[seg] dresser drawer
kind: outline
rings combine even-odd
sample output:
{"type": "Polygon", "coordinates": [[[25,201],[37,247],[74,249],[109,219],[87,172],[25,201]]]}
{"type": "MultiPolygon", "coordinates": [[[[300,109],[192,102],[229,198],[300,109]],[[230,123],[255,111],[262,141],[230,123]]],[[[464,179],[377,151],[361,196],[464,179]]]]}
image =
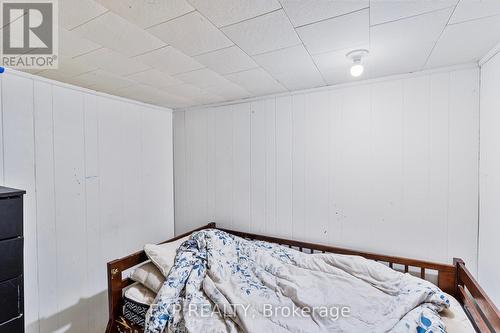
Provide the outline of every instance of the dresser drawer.
{"type": "Polygon", "coordinates": [[[15,198],[6,198],[0,199],[0,240],[5,239],[12,238],[18,236],[22,236],[23,228],[23,197],[17,197],[15,198]]]}
{"type": "Polygon", "coordinates": [[[17,317],[23,313],[23,305],[22,301],[23,291],[23,280],[22,275],[13,279],[5,281],[0,284],[0,323],[3,323],[9,320],[17,317]]]}
{"type": "Polygon", "coordinates": [[[0,281],[11,279],[22,274],[23,268],[23,238],[17,238],[13,239],[0,241],[0,281]]]}
{"type": "Polygon", "coordinates": [[[23,320],[24,318],[22,316],[20,317],[5,323],[1,324],[0,325],[0,333],[20,333],[24,332],[24,324],[23,320]]]}

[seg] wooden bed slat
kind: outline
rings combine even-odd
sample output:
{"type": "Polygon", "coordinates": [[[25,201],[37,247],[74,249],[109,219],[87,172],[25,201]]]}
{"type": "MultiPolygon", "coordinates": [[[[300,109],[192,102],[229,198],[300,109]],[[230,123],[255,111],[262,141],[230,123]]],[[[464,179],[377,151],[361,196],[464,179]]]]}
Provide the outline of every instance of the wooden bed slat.
{"type": "Polygon", "coordinates": [[[477,329],[481,332],[490,333],[495,333],[495,331],[492,331],[483,318],[477,309],[475,304],[473,302],[469,297],[469,296],[462,286],[459,285],[458,287],[460,295],[460,299],[463,300],[463,305],[466,312],[474,320],[472,320],[477,329]]]}

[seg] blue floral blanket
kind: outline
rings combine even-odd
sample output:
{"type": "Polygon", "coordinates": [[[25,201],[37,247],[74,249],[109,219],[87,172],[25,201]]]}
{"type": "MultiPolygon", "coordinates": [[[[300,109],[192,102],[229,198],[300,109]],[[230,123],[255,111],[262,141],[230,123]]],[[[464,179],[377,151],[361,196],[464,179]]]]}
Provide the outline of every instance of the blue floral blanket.
{"type": "Polygon", "coordinates": [[[418,332],[446,332],[438,312],[449,306],[449,301],[439,288],[427,281],[395,271],[384,265],[361,257],[332,254],[308,254],[262,241],[250,241],[213,228],[195,233],[179,247],[174,264],[154,303],[149,310],[146,319],[146,332],[255,332],[259,333],[268,332],[418,332]]]}

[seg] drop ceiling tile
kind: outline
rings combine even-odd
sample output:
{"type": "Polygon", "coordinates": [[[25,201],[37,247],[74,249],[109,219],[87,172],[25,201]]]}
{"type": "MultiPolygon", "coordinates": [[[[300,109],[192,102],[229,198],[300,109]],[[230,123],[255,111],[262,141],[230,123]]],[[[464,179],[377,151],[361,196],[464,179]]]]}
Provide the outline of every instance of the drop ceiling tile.
{"type": "Polygon", "coordinates": [[[235,83],[252,94],[254,96],[283,92],[287,90],[275,79],[264,70],[260,68],[254,69],[230,74],[225,76],[227,79],[235,83]]]}
{"type": "Polygon", "coordinates": [[[225,99],[217,95],[210,93],[190,84],[184,84],[184,85],[168,87],[170,88],[166,91],[174,96],[178,96],[188,100],[192,100],[200,104],[207,104],[211,103],[220,102],[225,99]]]}
{"type": "Polygon", "coordinates": [[[99,69],[95,66],[85,63],[78,59],[60,58],[57,69],[50,69],[42,71],[38,75],[56,80],[73,77],[89,72],[99,69]]]}
{"type": "Polygon", "coordinates": [[[219,28],[261,15],[282,8],[278,1],[274,0],[209,0],[189,0],[192,5],[197,9],[219,28]]]}
{"type": "Polygon", "coordinates": [[[105,70],[116,75],[128,75],[149,69],[150,67],[131,58],[128,58],[118,53],[111,50],[105,48],[101,48],[76,58],[89,65],[97,66],[101,69],[105,70]]]}
{"type": "Polygon", "coordinates": [[[422,70],[428,57],[434,45],[434,42],[424,42],[426,43],[414,44],[410,44],[402,48],[392,45],[382,46],[376,45],[372,45],[372,54],[364,61],[365,71],[362,77],[370,78],[386,76],[396,74],[408,73],[422,70]]]}
{"type": "Polygon", "coordinates": [[[77,85],[88,88],[100,91],[110,91],[113,89],[118,89],[129,86],[134,85],[134,81],[115,75],[99,69],[95,71],[87,73],[82,74],[78,76],[71,78],[73,82],[78,82],[77,85]]]}
{"type": "Polygon", "coordinates": [[[365,66],[367,74],[372,77],[381,76],[420,70],[424,67],[426,60],[444,28],[452,12],[452,8],[448,8],[417,16],[372,27],[370,55],[366,59],[370,64],[365,66]]]}
{"type": "Polygon", "coordinates": [[[168,46],[163,48],[149,52],[140,56],[134,57],[134,59],[150,66],[173,75],[203,68],[204,66],[192,58],[179,51],[172,46],[168,46]]]}
{"type": "Polygon", "coordinates": [[[315,87],[324,85],[324,81],[307,51],[302,44],[295,46],[255,56],[254,57],[255,61],[259,64],[269,73],[286,87],[287,89],[292,90],[315,87]]]}
{"type": "Polygon", "coordinates": [[[500,34],[497,33],[500,31],[500,16],[490,17],[447,26],[431,55],[427,64],[427,68],[477,61],[496,45],[500,42],[500,34]]]}
{"type": "Polygon", "coordinates": [[[57,81],[75,86],[90,89],[86,85],[81,82],[83,81],[76,79],[79,77],[64,77],[56,78],[46,77],[57,81]]]}
{"type": "Polygon", "coordinates": [[[368,9],[341,16],[305,26],[297,28],[297,32],[311,54],[315,54],[344,49],[362,43],[368,42],[369,38],[369,10],[368,9]]]}
{"type": "Polygon", "coordinates": [[[106,12],[108,9],[95,2],[94,0],[63,0],[58,2],[59,8],[59,24],[65,28],[70,30],[106,12]]]}
{"type": "Polygon", "coordinates": [[[393,1],[381,0],[370,0],[370,24],[375,25],[397,20],[434,11],[437,10],[457,5],[458,0],[420,1],[422,0],[393,1]]]}
{"type": "Polygon", "coordinates": [[[222,49],[201,55],[193,57],[199,62],[211,69],[220,74],[227,74],[250,69],[258,67],[254,60],[250,57],[237,46],[231,46],[231,47],[222,49]]]}
{"type": "Polygon", "coordinates": [[[458,4],[450,20],[449,24],[453,24],[463,22],[469,20],[477,19],[496,15],[500,15],[500,1],[496,0],[485,0],[481,1],[473,0],[461,0],[458,4]]]}
{"type": "Polygon", "coordinates": [[[169,44],[170,44],[186,54],[191,56],[212,51],[233,45],[229,39],[209,21],[198,12],[195,11],[161,24],[152,27],[147,30],[169,44]]]}
{"type": "Polygon", "coordinates": [[[173,77],[166,73],[155,69],[152,69],[136,73],[126,77],[137,82],[145,85],[154,87],[158,89],[164,89],[170,86],[175,85],[179,85],[185,83],[174,77],[173,77]]]}
{"type": "Polygon", "coordinates": [[[271,51],[299,44],[301,43],[290,22],[283,10],[280,10],[229,26],[222,28],[222,31],[234,42],[248,54],[253,55],[271,51]]]}
{"type": "Polygon", "coordinates": [[[218,84],[217,86],[209,87],[208,86],[205,90],[208,92],[222,97],[226,100],[233,100],[245,98],[252,96],[250,93],[234,83],[227,80],[222,84],[218,84]]]}
{"type": "Polygon", "coordinates": [[[162,90],[156,89],[149,86],[140,84],[135,85],[126,87],[113,91],[114,94],[123,97],[139,101],[150,104],[161,105],[171,107],[183,107],[192,104],[192,102],[177,96],[168,93],[162,90]]]}
{"type": "Polygon", "coordinates": [[[195,97],[192,99],[201,105],[216,103],[219,103],[224,101],[224,98],[220,97],[213,94],[207,93],[209,92],[205,92],[195,97]]]}
{"type": "Polygon", "coordinates": [[[302,72],[309,70],[315,69],[314,63],[302,44],[278,50],[254,56],[255,61],[269,73],[274,76],[274,75],[295,70],[302,72]]]}
{"type": "Polygon", "coordinates": [[[336,1],[314,0],[281,0],[284,9],[295,27],[301,26],[322,20],[346,14],[369,7],[369,0],[336,1]]]}
{"type": "Polygon", "coordinates": [[[73,30],[81,36],[99,44],[128,56],[132,56],[144,53],[167,45],[162,41],[136,26],[123,18],[112,12],[107,13],[73,30]]]}
{"type": "Polygon", "coordinates": [[[76,33],[65,29],[60,27],[59,30],[59,57],[65,57],[70,58],[87,53],[91,51],[96,50],[102,47],[102,46],[84,38],[82,38],[76,33]]]}
{"type": "Polygon", "coordinates": [[[204,88],[212,86],[216,86],[219,84],[223,84],[227,81],[224,77],[209,69],[204,68],[204,69],[197,70],[180,74],[174,77],[186,83],[196,86],[200,88],[204,88]]]}
{"type": "Polygon", "coordinates": [[[400,47],[404,47],[414,45],[418,47],[419,43],[436,42],[445,27],[452,12],[452,8],[447,8],[441,10],[409,18],[371,27],[370,31],[371,35],[370,41],[372,46],[374,44],[381,47],[389,46],[400,47]]]}
{"type": "Polygon", "coordinates": [[[291,72],[287,73],[282,73],[278,76],[275,76],[281,84],[291,91],[296,90],[307,89],[319,87],[326,85],[324,80],[320,73],[316,70],[312,72],[305,72],[300,75],[291,72]]]}
{"type": "Polygon", "coordinates": [[[161,1],[141,0],[95,0],[104,6],[125,19],[137,25],[142,28],[146,28],[172,19],[185,14],[194,10],[194,8],[185,0],[165,0],[161,1]]]}
{"type": "MultiPolygon", "coordinates": [[[[36,75],[44,71],[43,69],[17,69],[20,70],[22,72],[29,73],[35,75],[36,75]]],[[[5,68],[6,72],[8,69],[9,68],[5,68]]]]}

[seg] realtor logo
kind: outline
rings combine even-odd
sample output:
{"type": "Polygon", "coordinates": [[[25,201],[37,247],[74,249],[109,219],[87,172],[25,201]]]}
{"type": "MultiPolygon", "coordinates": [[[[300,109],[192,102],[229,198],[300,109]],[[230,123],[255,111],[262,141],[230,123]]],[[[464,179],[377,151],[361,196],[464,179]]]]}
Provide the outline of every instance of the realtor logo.
{"type": "Polygon", "coordinates": [[[57,34],[57,2],[54,0],[47,0],[41,1],[33,0],[29,1],[9,0],[4,0],[1,7],[2,11],[1,15],[2,23],[2,66],[26,69],[52,69],[57,68],[57,49],[58,43],[57,34]]]}

